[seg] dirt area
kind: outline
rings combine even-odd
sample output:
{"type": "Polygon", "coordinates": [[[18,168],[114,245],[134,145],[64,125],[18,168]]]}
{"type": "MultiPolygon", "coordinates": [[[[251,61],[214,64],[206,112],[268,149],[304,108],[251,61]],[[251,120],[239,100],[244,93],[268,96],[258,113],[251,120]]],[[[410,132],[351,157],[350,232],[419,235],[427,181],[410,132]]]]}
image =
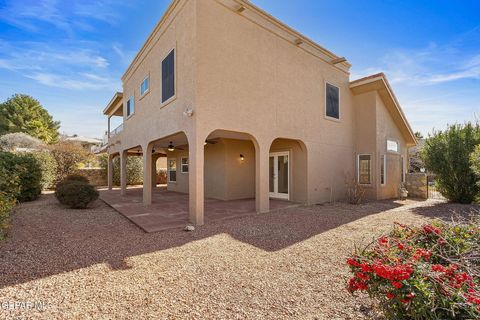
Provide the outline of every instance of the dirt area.
{"type": "Polygon", "coordinates": [[[249,319],[370,319],[374,317],[368,299],[351,296],[345,289],[345,283],[349,275],[345,260],[356,242],[368,241],[389,229],[394,221],[416,225],[435,217],[448,218],[453,210],[463,213],[471,212],[471,206],[455,205],[437,201],[383,201],[356,206],[340,204],[285,209],[278,212],[210,223],[192,232],[172,230],[148,234],[99,200],[88,210],[71,210],[60,206],[51,195],[43,195],[39,200],[18,206],[15,213],[10,238],[0,244],[0,318],[47,319],[202,319],[210,318],[249,319]]]}

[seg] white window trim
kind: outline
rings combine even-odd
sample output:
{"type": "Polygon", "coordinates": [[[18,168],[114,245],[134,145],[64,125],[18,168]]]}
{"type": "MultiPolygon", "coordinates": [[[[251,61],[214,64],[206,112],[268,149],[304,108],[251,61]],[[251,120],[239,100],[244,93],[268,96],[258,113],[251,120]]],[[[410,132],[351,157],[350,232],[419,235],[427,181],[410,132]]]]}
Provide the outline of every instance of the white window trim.
{"type": "Polygon", "coordinates": [[[172,181],[171,179],[170,181],[170,172],[173,171],[178,172],[178,170],[177,163],[178,163],[176,158],[171,158],[167,159],[167,178],[169,183],[177,183],[178,177],[176,174],[176,180],[172,181]],[[175,170],[171,170],[170,163],[171,160],[175,160],[175,170]]]}
{"type": "Polygon", "coordinates": [[[167,51],[167,53],[161,58],[160,63],[160,107],[162,108],[169,104],[177,98],[177,83],[178,79],[177,72],[177,50],[176,46],[167,51]],[[162,90],[163,83],[162,70],[162,66],[163,62],[165,59],[173,50],[174,54],[174,95],[168,99],[166,101],[162,102],[163,91],[162,90]]]}
{"type": "MultiPolygon", "coordinates": [[[[382,186],[385,186],[387,181],[387,156],[386,154],[382,154],[380,158],[381,160],[383,156],[383,171],[384,169],[383,176],[383,182],[382,184],[381,177],[382,175],[381,170],[382,166],[380,166],[380,182],[382,186]]],[[[381,161],[382,163],[382,160],[381,161]]]]}
{"type": "Polygon", "coordinates": [[[328,81],[324,81],[324,117],[325,119],[337,122],[340,122],[342,118],[341,115],[341,93],[340,86],[339,86],[328,81]],[[327,84],[328,84],[337,88],[338,88],[339,96],[339,115],[338,119],[334,117],[331,117],[327,115],[327,84]]]}
{"type": "Polygon", "coordinates": [[[128,119],[134,115],[135,113],[135,98],[133,94],[132,97],[131,95],[125,104],[125,109],[126,119],[128,119]],[[129,114],[128,113],[128,107],[127,105],[130,100],[134,101],[133,102],[133,112],[129,114]]]}
{"type": "Polygon", "coordinates": [[[181,164],[181,173],[183,174],[187,174],[190,172],[188,171],[184,171],[184,166],[188,166],[186,167],[189,168],[189,161],[188,163],[189,157],[181,157],[180,166],[181,164]],[[187,165],[183,164],[183,159],[187,159],[187,164],[185,164],[187,165]]]}
{"type": "Polygon", "coordinates": [[[391,139],[387,138],[385,143],[386,149],[386,150],[388,153],[399,154],[401,149],[399,140],[395,139],[391,139]],[[396,142],[397,146],[397,151],[391,150],[388,149],[388,143],[389,141],[394,142],[396,142]]]}
{"type": "Polygon", "coordinates": [[[372,155],[370,154],[358,154],[357,157],[357,183],[360,185],[368,186],[372,185],[372,155]],[[370,158],[370,172],[369,179],[370,183],[360,183],[360,174],[359,165],[360,157],[362,156],[369,156],[370,158]]]}
{"type": "Polygon", "coordinates": [[[142,98],[150,92],[150,81],[149,77],[150,79],[149,73],[142,81],[140,85],[140,92],[141,98],[142,98]],[[148,88],[142,95],[142,86],[145,81],[146,80],[148,79],[148,88]]]}

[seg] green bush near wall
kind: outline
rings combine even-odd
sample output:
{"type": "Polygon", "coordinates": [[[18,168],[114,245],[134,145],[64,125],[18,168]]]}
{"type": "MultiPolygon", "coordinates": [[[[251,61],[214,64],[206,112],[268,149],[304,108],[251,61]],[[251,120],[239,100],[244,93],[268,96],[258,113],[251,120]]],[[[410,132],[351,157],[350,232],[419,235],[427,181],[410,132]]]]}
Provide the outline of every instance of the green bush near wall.
{"type": "MultiPolygon", "coordinates": [[[[143,183],[143,158],[140,156],[127,156],[127,185],[138,185],[143,183]]],[[[113,184],[119,187],[120,183],[120,158],[116,156],[113,160],[113,184]]],[[[99,156],[100,167],[104,170],[105,177],[107,175],[108,167],[108,154],[103,154],[99,156]]]]}
{"type": "Polygon", "coordinates": [[[37,151],[30,154],[37,160],[40,166],[42,174],[41,182],[41,186],[43,190],[49,189],[53,189],[55,186],[57,168],[57,164],[54,158],[50,152],[44,151],[37,151]]]}
{"type": "MultiPolygon", "coordinates": [[[[18,175],[19,190],[10,186],[0,189],[11,196],[11,198],[16,199],[21,202],[30,201],[37,199],[41,192],[42,188],[42,170],[39,162],[31,153],[20,153],[0,152],[0,166],[3,174],[11,176],[8,179],[13,179],[17,173],[18,175]]],[[[2,183],[9,183],[8,181],[2,183]]]]}
{"type": "Polygon", "coordinates": [[[477,183],[478,179],[471,165],[471,155],[474,151],[476,146],[480,144],[480,124],[467,123],[462,125],[458,124],[449,126],[446,130],[434,132],[426,141],[422,153],[422,157],[428,170],[436,174],[436,180],[440,193],[452,202],[469,203],[473,202],[480,192],[480,187],[477,183]]]}

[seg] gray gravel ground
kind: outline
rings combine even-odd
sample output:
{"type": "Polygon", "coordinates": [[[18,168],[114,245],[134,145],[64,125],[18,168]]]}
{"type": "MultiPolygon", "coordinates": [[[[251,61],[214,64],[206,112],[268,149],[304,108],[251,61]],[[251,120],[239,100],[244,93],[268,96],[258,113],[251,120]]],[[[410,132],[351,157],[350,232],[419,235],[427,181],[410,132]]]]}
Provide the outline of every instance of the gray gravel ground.
{"type": "Polygon", "coordinates": [[[177,230],[147,234],[99,200],[88,210],[72,210],[59,206],[52,195],[42,195],[41,199],[17,206],[9,239],[0,244],[0,318],[39,319],[320,319],[371,319],[375,317],[368,299],[353,297],[346,292],[345,283],[348,277],[348,269],[344,261],[352,250],[354,242],[368,241],[389,229],[394,221],[417,224],[433,217],[449,218],[451,210],[466,212],[471,207],[431,201],[423,202],[378,202],[355,206],[344,204],[327,205],[290,209],[279,212],[211,223],[192,232],[177,230]],[[37,310],[27,303],[43,303],[43,310],[37,310]],[[13,306],[14,302],[27,304],[13,306]]]}

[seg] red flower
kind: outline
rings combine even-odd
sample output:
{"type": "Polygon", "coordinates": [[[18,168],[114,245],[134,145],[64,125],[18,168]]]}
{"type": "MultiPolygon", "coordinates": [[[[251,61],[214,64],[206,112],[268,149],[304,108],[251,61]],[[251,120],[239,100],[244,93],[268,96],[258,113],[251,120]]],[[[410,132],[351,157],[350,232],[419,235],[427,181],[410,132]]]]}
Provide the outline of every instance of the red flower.
{"type": "Polygon", "coordinates": [[[351,278],[349,281],[348,285],[348,289],[351,293],[352,292],[359,290],[366,290],[368,289],[368,285],[364,282],[355,278],[351,278]]]}
{"type": "Polygon", "coordinates": [[[357,275],[356,276],[361,279],[365,281],[366,281],[370,280],[370,276],[367,274],[360,272],[359,272],[355,274],[357,275]]]}
{"type": "Polygon", "coordinates": [[[397,248],[400,250],[402,250],[406,247],[401,243],[400,242],[397,244],[397,248]]]}
{"type": "Polygon", "coordinates": [[[445,272],[446,270],[446,268],[444,266],[437,264],[431,266],[432,271],[437,272],[445,272]]]}
{"type": "Polygon", "coordinates": [[[347,260],[347,264],[349,264],[351,266],[360,267],[361,264],[356,260],[351,258],[350,258],[348,259],[347,260]]]}
{"type": "Polygon", "coordinates": [[[390,300],[394,298],[395,296],[393,293],[389,292],[386,294],[386,297],[390,300]]]}
{"type": "Polygon", "coordinates": [[[397,282],[393,281],[391,282],[392,286],[393,286],[397,289],[399,289],[403,287],[403,284],[401,282],[397,282]]]}
{"type": "Polygon", "coordinates": [[[440,228],[430,225],[424,225],[423,228],[424,232],[428,234],[433,233],[437,234],[438,235],[442,233],[442,230],[440,228]]]}
{"type": "Polygon", "coordinates": [[[387,237],[385,236],[383,236],[379,238],[378,241],[379,245],[384,246],[389,246],[389,241],[387,237]]]}

